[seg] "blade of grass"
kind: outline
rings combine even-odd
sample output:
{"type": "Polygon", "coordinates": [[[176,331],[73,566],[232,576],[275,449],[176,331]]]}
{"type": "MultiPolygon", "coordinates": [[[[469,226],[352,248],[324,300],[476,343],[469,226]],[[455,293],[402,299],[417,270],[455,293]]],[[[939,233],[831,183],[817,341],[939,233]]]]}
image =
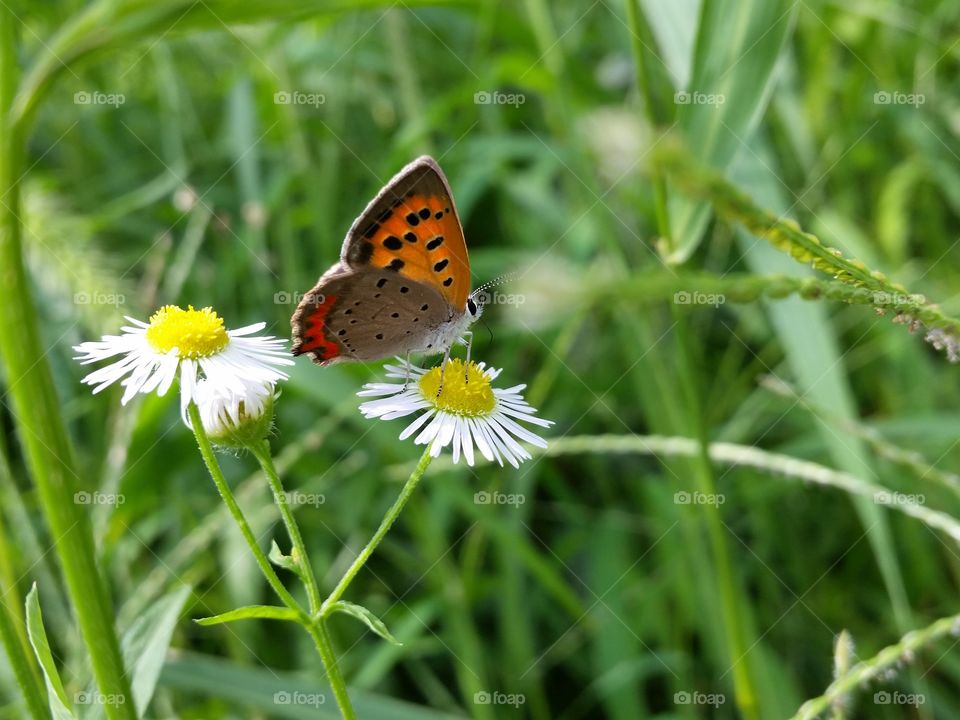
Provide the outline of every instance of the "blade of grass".
{"type": "MultiPolygon", "coordinates": [[[[0,342],[17,429],[44,511],[100,690],[106,695],[129,698],[130,693],[113,624],[113,614],[97,567],[89,519],[74,501],[74,485],[77,476],[73,466],[73,456],[53,382],[38,333],[39,325],[23,263],[19,213],[23,150],[19,130],[12,124],[10,112],[18,76],[17,33],[19,22],[7,5],[0,9],[0,197],[5,198],[0,211],[0,342]]],[[[133,703],[107,706],[109,718],[134,718],[133,703]]]]}
{"type": "MultiPolygon", "coordinates": [[[[783,0],[701,0],[689,86],[678,88],[676,121],[702,164],[724,171],[742,149],[737,138],[747,136],[757,124],[767,104],[781,51],[793,28],[799,4],[783,0]]],[[[671,222],[667,260],[678,265],[687,260],[700,244],[710,215],[710,205],[682,195],[671,195],[669,205],[671,222]]],[[[675,33],[667,33],[668,27],[692,31],[689,19],[681,16],[671,23],[648,21],[661,47],[675,40],[675,33]]],[[[682,4],[666,3],[649,8],[647,12],[681,14],[685,9],[682,4]]],[[[684,77],[681,67],[672,73],[678,78],[684,77]]]]}

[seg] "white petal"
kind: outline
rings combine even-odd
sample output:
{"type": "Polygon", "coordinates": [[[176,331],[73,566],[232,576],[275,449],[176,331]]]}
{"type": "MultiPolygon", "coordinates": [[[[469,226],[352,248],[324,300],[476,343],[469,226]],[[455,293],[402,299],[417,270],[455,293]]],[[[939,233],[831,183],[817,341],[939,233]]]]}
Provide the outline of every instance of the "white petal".
{"type": "Polygon", "coordinates": [[[456,417],[443,413],[439,413],[444,417],[444,419],[434,444],[439,443],[440,448],[448,446],[453,438],[456,427],[456,417]]]}
{"type": "Polygon", "coordinates": [[[472,467],[474,464],[473,441],[468,419],[462,417],[459,421],[460,425],[460,430],[461,442],[463,453],[468,465],[472,467]]]}
{"type": "Polygon", "coordinates": [[[414,440],[414,444],[421,445],[430,442],[435,438],[441,427],[445,416],[443,413],[437,412],[433,417],[429,424],[420,432],[414,440]]]}
{"type": "Polygon", "coordinates": [[[458,417],[454,417],[454,425],[452,439],[452,462],[458,465],[461,447],[461,428],[462,418],[458,417]]]}
{"type": "Polygon", "coordinates": [[[266,326],[266,322],[260,322],[229,331],[228,332],[229,337],[234,337],[248,335],[260,331],[266,326]]]}
{"type": "Polygon", "coordinates": [[[494,460],[494,454],[484,435],[479,429],[476,420],[472,418],[468,418],[468,424],[471,430],[471,434],[479,449],[486,459],[491,462],[494,460]]]}
{"type": "Polygon", "coordinates": [[[496,421],[508,431],[517,437],[538,447],[546,448],[548,442],[515,422],[501,413],[497,413],[493,417],[496,421]]]}
{"type": "Polygon", "coordinates": [[[195,361],[191,359],[185,359],[180,363],[181,371],[180,379],[181,393],[181,413],[186,423],[187,420],[187,407],[194,398],[195,392],[197,367],[195,361]]]}
{"type": "Polygon", "coordinates": [[[435,411],[431,409],[431,410],[423,414],[412,423],[400,434],[399,439],[404,440],[415,432],[432,416],[435,411]]]}

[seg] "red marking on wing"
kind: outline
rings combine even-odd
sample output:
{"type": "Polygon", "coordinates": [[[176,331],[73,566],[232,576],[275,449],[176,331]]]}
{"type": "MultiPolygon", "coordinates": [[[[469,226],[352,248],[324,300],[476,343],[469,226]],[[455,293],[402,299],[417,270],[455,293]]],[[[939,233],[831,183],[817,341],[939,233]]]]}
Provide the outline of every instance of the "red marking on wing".
{"type": "Polygon", "coordinates": [[[334,295],[326,295],[322,303],[318,304],[310,314],[303,317],[302,342],[294,349],[294,353],[298,355],[308,352],[315,352],[319,360],[331,360],[342,353],[339,344],[327,338],[326,329],[326,318],[338,298],[334,295]]]}

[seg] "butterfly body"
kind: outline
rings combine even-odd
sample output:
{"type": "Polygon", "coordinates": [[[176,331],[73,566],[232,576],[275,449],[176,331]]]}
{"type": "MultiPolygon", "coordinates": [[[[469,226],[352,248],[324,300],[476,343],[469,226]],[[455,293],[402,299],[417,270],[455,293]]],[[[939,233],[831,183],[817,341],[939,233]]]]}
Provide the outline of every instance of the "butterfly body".
{"type": "Polygon", "coordinates": [[[320,365],[346,361],[372,361],[408,353],[445,353],[467,330],[483,309],[470,295],[470,266],[463,234],[448,182],[434,159],[424,156],[408,164],[384,187],[352,225],[344,241],[339,262],[322,275],[315,287],[303,297],[291,319],[295,354],[307,354],[320,365]]]}

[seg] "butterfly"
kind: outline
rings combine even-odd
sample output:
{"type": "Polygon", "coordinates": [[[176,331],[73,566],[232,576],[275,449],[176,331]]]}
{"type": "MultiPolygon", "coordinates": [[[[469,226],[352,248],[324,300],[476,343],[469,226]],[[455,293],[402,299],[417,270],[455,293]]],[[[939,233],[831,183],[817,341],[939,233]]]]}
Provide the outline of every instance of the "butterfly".
{"type": "Polygon", "coordinates": [[[385,185],[351,226],[345,238],[339,261],[323,274],[313,289],[303,297],[291,319],[294,355],[307,354],[320,366],[346,361],[373,361],[411,353],[444,354],[444,365],[452,344],[468,334],[468,328],[482,314],[484,294],[479,289],[471,295],[471,272],[464,235],[448,181],[434,158],[423,155],[407,165],[385,185]]]}

